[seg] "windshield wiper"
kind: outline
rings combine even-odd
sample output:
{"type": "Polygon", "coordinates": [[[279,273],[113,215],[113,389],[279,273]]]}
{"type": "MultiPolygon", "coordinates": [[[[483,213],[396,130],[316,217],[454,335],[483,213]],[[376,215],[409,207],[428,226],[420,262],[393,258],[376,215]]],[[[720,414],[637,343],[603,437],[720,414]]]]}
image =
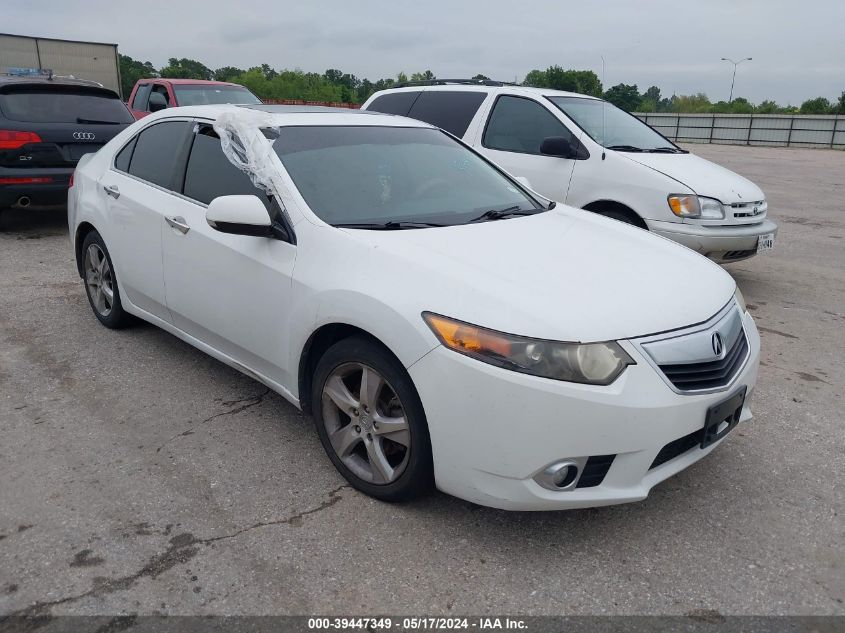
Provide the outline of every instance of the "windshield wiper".
{"type": "Polygon", "coordinates": [[[77,117],[76,122],[82,124],[100,124],[117,125],[121,123],[120,121],[103,120],[89,119],[81,117],[77,117]]]}
{"type": "Polygon", "coordinates": [[[656,148],[653,148],[646,150],[649,153],[688,153],[687,151],[679,148],[667,147],[660,147],[656,148]]]}
{"type": "Polygon", "coordinates": [[[373,230],[393,230],[412,229],[449,226],[445,224],[413,221],[391,221],[380,223],[341,223],[331,225],[338,228],[368,229],[373,230]]]}
{"type": "Polygon", "coordinates": [[[532,215],[539,211],[533,210],[524,210],[517,206],[512,206],[507,208],[499,210],[495,209],[488,210],[479,216],[467,221],[471,223],[492,220],[498,220],[506,217],[532,215]]]}
{"type": "Polygon", "coordinates": [[[606,149],[627,152],[641,152],[645,151],[642,148],[630,145],[613,145],[609,146],[606,146],[606,149]]]}

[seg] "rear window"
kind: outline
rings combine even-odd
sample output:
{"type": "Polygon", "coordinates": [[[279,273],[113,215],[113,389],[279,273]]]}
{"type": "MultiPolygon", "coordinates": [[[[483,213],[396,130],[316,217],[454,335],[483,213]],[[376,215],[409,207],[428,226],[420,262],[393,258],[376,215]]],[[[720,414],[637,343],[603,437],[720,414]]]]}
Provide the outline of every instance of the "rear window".
{"type": "Polygon", "coordinates": [[[218,104],[261,104],[260,100],[246,88],[233,86],[178,85],[174,85],[173,89],[179,106],[218,104]]]}
{"type": "Polygon", "coordinates": [[[424,91],[413,104],[407,116],[439,127],[458,137],[463,136],[481,104],[487,96],[487,92],[467,91],[424,91]]]}
{"type": "Polygon", "coordinates": [[[389,93],[378,97],[367,107],[367,110],[388,114],[406,116],[414,102],[421,93],[418,91],[408,91],[404,92],[389,93]]]}
{"type": "Polygon", "coordinates": [[[39,88],[35,89],[17,90],[0,94],[0,110],[6,118],[16,121],[38,123],[95,123],[118,124],[132,123],[134,119],[117,95],[111,96],[106,92],[79,90],[55,90],[39,88]]]}

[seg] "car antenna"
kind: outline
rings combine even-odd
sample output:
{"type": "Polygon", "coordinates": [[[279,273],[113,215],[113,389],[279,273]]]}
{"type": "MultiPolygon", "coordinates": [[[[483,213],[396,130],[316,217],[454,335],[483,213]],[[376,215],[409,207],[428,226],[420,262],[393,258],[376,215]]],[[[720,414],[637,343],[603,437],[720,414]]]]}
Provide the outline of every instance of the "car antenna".
{"type": "MultiPolygon", "coordinates": [[[[603,146],[602,155],[602,160],[604,161],[606,157],[604,146],[604,144],[606,141],[605,116],[606,102],[602,95],[602,148],[603,146]]],[[[602,80],[601,78],[602,87],[603,89],[605,82],[605,59],[603,55],[601,56],[602,64],[602,80]]]]}

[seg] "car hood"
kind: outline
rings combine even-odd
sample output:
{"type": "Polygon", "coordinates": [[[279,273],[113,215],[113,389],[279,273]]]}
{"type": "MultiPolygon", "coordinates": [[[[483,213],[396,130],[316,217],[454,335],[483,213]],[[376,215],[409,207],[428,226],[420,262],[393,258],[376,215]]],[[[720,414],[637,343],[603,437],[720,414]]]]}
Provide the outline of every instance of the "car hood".
{"type": "Polygon", "coordinates": [[[630,338],[671,330],[704,321],[721,309],[735,293],[735,282],[724,270],[691,250],[637,228],[587,212],[559,205],[555,210],[531,216],[450,227],[389,231],[348,230],[349,235],[369,246],[364,256],[369,292],[379,287],[386,303],[403,306],[407,312],[429,311],[508,333],[555,340],[589,342],[630,338]]]}
{"type": "Polygon", "coordinates": [[[674,154],[622,153],[626,158],[655,170],[687,186],[700,196],[713,197],[724,203],[746,202],[764,200],[764,195],[760,188],[749,180],[727,169],[693,154],[674,154]]]}

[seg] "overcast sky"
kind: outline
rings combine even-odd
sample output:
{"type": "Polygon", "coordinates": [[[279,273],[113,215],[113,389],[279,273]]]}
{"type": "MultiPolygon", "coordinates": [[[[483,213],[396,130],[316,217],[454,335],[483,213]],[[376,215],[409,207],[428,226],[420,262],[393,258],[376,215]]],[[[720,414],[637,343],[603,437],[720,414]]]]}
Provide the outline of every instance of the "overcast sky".
{"type": "Polygon", "coordinates": [[[580,2],[537,0],[419,0],[293,1],[285,0],[124,1],[118,0],[0,0],[0,32],[118,43],[120,52],[161,67],[169,57],[192,57],[212,68],[229,65],[245,68],[266,62],[274,67],[321,72],[331,67],[371,79],[431,69],[438,77],[468,77],[478,73],[506,81],[521,80],[529,70],[557,64],[565,68],[593,69],[601,76],[601,56],[606,57],[605,88],[618,83],[636,83],[641,91],[656,84],[665,95],[704,92],[714,101],[728,98],[733,67],[719,58],[754,58],[738,67],[735,94],[757,102],[769,98],[795,105],[810,97],[825,96],[833,100],[845,89],[845,3],[841,0],[784,1],[780,0],[584,0],[580,2]]]}

